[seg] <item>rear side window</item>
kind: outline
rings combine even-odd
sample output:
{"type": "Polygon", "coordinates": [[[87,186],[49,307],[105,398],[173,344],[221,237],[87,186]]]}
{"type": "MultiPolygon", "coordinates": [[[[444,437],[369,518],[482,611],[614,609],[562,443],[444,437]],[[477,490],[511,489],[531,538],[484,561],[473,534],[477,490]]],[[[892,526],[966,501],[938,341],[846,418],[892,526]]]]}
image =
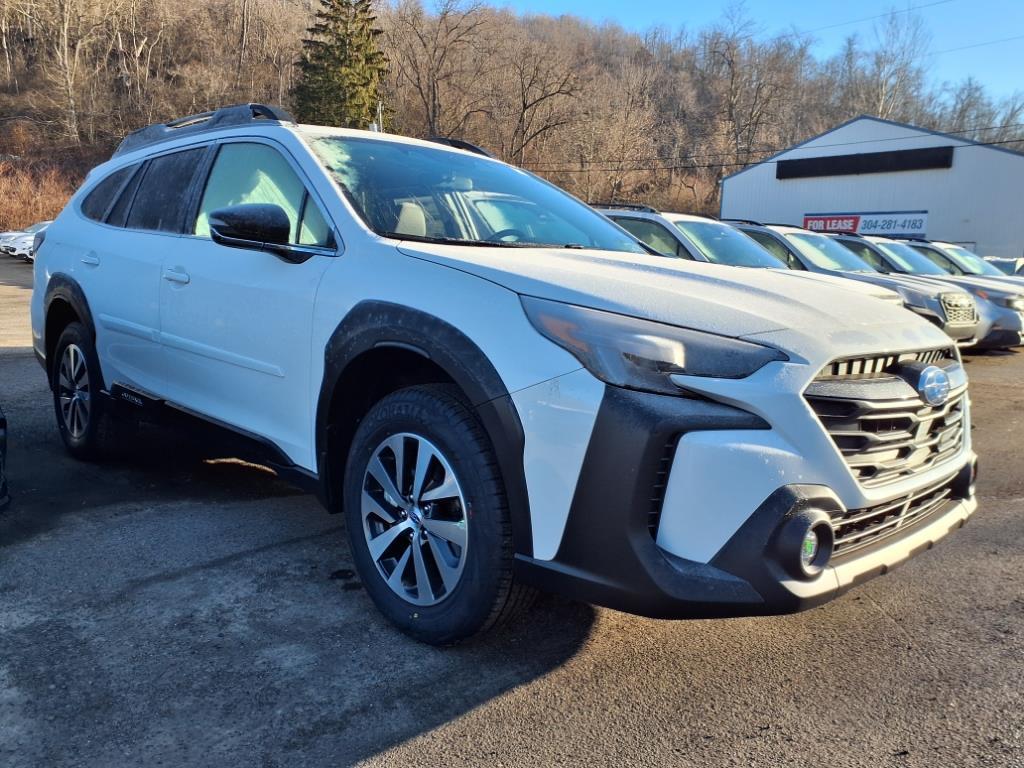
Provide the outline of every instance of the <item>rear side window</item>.
{"type": "Polygon", "coordinates": [[[186,208],[188,204],[188,192],[198,166],[206,150],[199,148],[157,157],[149,162],[128,216],[127,228],[166,232],[181,232],[186,208]]]}
{"type": "Polygon", "coordinates": [[[331,236],[326,220],[301,181],[284,156],[272,147],[255,143],[229,143],[221,147],[208,179],[193,231],[197,236],[210,237],[209,217],[212,212],[225,207],[247,204],[273,204],[282,208],[291,223],[290,244],[325,246],[330,242],[331,236]]]}
{"type": "Polygon", "coordinates": [[[123,228],[126,224],[127,217],[135,195],[137,191],[143,175],[142,171],[137,168],[135,173],[122,190],[117,199],[114,205],[107,216],[106,221],[110,225],[123,228]]]}
{"type": "Polygon", "coordinates": [[[118,170],[109,175],[93,188],[83,201],[81,207],[82,213],[87,217],[96,221],[103,221],[116,196],[130,176],[137,170],[138,165],[133,165],[118,170]]]}

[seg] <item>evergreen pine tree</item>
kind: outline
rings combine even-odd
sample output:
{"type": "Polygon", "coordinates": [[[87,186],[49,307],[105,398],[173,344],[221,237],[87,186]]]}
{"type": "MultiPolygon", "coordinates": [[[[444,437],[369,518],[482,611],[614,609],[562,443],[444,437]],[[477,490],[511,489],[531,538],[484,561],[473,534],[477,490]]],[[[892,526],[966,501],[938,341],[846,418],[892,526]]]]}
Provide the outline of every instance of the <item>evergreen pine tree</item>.
{"type": "Polygon", "coordinates": [[[308,31],[310,37],[303,41],[303,53],[300,61],[301,79],[293,93],[293,104],[299,120],[316,124],[365,129],[375,120],[381,84],[387,68],[387,59],[376,42],[380,34],[370,0],[320,0],[321,6],[316,15],[315,23],[308,31]]]}

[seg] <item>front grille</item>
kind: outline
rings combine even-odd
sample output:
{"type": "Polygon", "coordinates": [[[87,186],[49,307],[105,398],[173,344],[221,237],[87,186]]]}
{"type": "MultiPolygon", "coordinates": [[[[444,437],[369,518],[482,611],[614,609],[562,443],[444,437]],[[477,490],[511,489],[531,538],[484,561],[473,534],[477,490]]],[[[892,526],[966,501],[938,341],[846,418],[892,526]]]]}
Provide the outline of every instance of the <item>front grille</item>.
{"type": "Polygon", "coordinates": [[[969,296],[949,295],[943,295],[940,300],[949,325],[969,325],[978,322],[978,316],[975,303],[969,296]]]}
{"type": "Polygon", "coordinates": [[[956,359],[956,350],[952,347],[896,354],[841,359],[832,362],[819,373],[815,380],[824,380],[842,378],[868,378],[893,374],[902,364],[915,361],[925,364],[939,364],[944,361],[956,359]]]}
{"type": "Polygon", "coordinates": [[[832,515],[832,525],[835,537],[834,558],[840,557],[891,535],[904,532],[912,525],[923,521],[936,512],[945,508],[951,501],[953,476],[916,492],[870,508],[849,510],[832,515]]]}
{"type": "Polygon", "coordinates": [[[919,398],[895,400],[870,400],[807,396],[807,400],[832,438],[855,477],[866,487],[879,486],[928,469],[954,456],[960,449],[964,440],[964,420],[967,391],[964,387],[952,394],[944,405],[935,407],[927,405],[919,398]]]}

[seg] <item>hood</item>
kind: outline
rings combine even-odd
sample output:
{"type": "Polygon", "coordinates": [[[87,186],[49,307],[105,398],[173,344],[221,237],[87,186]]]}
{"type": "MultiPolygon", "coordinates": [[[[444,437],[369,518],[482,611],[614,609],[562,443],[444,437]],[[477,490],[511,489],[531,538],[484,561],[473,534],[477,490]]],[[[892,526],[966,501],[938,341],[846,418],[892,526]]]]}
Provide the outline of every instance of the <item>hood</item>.
{"type": "MultiPolygon", "coordinates": [[[[859,351],[885,348],[890,338],[899,344],[948,340],[941,332],[895,303],[882,302],[844,288],[818,281],[794,280],[791,274],[769,269],[747,269],[659,256],[570,249],[521,248],[496,248],[404,242],[397,247],[402,253],[476,275],[519,293],[734,337],[798,330],[800,339],[812,334],[820,344],[859,351]],[[929,339],[928,329],[934,329],[939,335],[929,339]]],[[[777,336],[780,348],[793,349],[784,343],[785,334],[777,336]]]]}
{"type": "Polygon", "coordinates": [[[867,282],[888,288],[905,296],[910,295],[931,299],[937,299],[940,295],[948,293],[960,294],[967,293],[963,288],[937,279],[929,279],[903,274],[891,274],[875,272],[851,272],[849,273],[839,273],[851,279],[867,282]]]}
{"type": "Polygon", "coordinates": [[[1019,285],[1009,282],[1004,282],[999,278],[975,276],[944,275],[928,278],[960,287],[975,295],[982,291],[1005,298],[1024,294],[1024,285],[1019,285]]]}
{"type": "Polygon", "coordinates": [[[772,271],[800,280],[808,280],[852,291],[862,295],[892,302],[902,302],[902,297],[895,291],[886,286],[868,281],[861,282],[850,280],[839,274],[830,274],[798,270],[782,269],[777,269],[772,271]]]}

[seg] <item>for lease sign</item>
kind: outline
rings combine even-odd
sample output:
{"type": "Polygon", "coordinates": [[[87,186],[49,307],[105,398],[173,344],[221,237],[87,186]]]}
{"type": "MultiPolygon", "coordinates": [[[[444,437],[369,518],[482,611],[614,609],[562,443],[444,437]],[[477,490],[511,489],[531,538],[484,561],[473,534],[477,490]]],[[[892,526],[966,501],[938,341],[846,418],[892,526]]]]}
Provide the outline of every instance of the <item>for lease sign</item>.
{"type": "Polygon", "coordinates": [[[910,235],[922,237],[926,236],[928,211],[924,210],[915,211],[882,211],[860,212],[818,213],[805,213],[803,219],[803,226],[813,231],[828,232],[850,232],[869,235],[910,235]]]}

